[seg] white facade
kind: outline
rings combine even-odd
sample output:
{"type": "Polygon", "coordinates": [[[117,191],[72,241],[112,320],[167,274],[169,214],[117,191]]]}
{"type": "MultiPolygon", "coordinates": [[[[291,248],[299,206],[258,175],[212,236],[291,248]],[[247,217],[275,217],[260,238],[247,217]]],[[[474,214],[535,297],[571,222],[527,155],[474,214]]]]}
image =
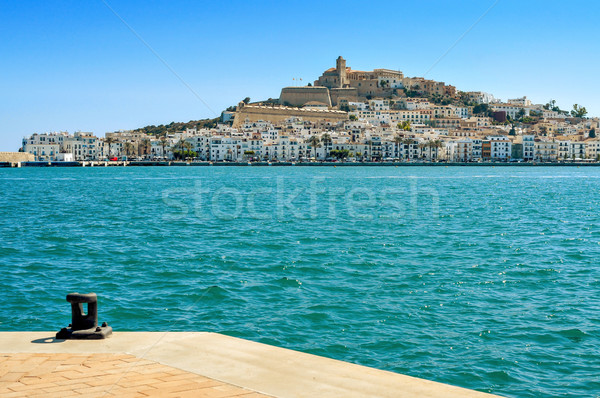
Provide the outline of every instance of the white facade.
{"type": "Polygon", "coordinates": [[[384,110],[388,110],[390,109],[389,104],[389,100],[374,99],[368,101],[369,107],[370,110],[374,110],[379,111],[384,110]]]}
{"type": "Polygon", "coordinates": [[[536,140],[535,143],[535,157],[536,161],[545,162],[553,162],[557,160],[558,152],[558,142],[554,141],[544,140],[536,140]]]}
{"type": "Polygon", "coordinates": [[[518,118],[518,114],[523,110],[525,116],[530,116],[530,108],[518,105],[508,104],[494,104],[491,108],[495,111],[505,111],[507,115],[514,119],[518,118]]]}
{"type": "Polygon", "coordinates": [[[512,152],[512,142],[507,138],[503,136],[492,136],[488,138],[491,146],[490,157],[493,160],[505,161],[510,159],[512,152]]]}
{"type": "Polygon", "coordinates": [[[74,157],[72,153],[59,153],[58,155],[57,153],[56,160],[59,161],[68,162],[72,162],[74,161],[74,157]]]}
{"type": "Polygon", "coordinates": [[[470,100],[478,104],[489,104],[497,102],[493,95],[485,92],[468,92],[467,95],[470,100]]]}
{"type": "Polygon", "coordinates": [[[34,155],[37,162],[38,161],[49,161],[56,160],[56,157],[63,149],[64,140],[69,137],[67,133],[45,133],[43,134],[34,134],[22,140],[22,147],[23,151],[34,155]]]}
{"type": "Polygon", "coordinates": [[[571,142],[571,156],[575,158],[576,159],[586,159],[586,143],[584,142],[571,142]]]}
{"type": "Polygon", "coordinates": [[[533,161],[535,158],[535,140],[534,142],[535,136],[533,135],[524,135],[522,136],[523,150],[523,160],[528,161],[533,161]]]}

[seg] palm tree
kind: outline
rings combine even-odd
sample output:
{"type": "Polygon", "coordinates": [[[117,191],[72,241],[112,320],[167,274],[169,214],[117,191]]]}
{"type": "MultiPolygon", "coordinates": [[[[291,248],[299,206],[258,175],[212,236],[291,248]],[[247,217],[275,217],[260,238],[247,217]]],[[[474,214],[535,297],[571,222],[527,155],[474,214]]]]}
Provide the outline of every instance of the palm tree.
{"type": "Polygon", "coordinates": [[[126,156],[127,158],[133,151],[133,144],[130,142],[125,142],[124,145],[126,156]]]}
{"type": "Polygon", "coordinates": [[[167,135],[164,135],[160,137],[160,144],[162,148],[162,157],[165,157],[166,159],[166,154],[165,150],[167,146],[168,140],[166,136],[167,135]]]}
{"type": "Polygon", "coordinates": [[[142,141],[142,146],[141,148],[143,152],[143,154],[140,154],[145,156],[149,154],[150,147],[151,141],[150,143],[150,139],[146,138],[145,137],[142,141]]]}
{"type": "Polygon", "coordinates": [[[422,159],[426,157],[425,156],[423,153],[423,149],[429,146],[425,143],[422,142],[418,144],[418,148],[420,149],[420,156],[422,159]]]}
{"type": "Polygon", "coordinates": [[[372,143],[373,145],[372,139],[371,141],[370,139],[366,141],[366,143],[369,147],[369,160],[372,161],[372,143]]]}
{"type": "Polygon", "coordinates": [[[331,143],[332,141],[331,137],[328,133],[324,133],[321,137],[321,141],[324,145],[326,157],[329,154],[328,147],[331,143]]]}
{"type": "Polygon", "coordinates": [[[319,138],[315,135],[312,135],[307,141],[311,146],[314,149],[315,159],[317,158],[317,154],[316,152],[317,148],[321,146],[319,138]]]}
{"type": "Polygon", "coordinates": [[[193,147],[191,143],[187,141],[185,141],[184,146],[186,152],[187,150],[188,155],[192,154],[191,153],[191,151],[193,147]]]}
{"type": "Polygon", "coordinates": [[[182,160],[184,156],[184,149],[186,142],[184,139],[180,139],[174,146],[173,149],[179,148],[180,152],[179,156],[182,160]]]}
{"type": "Polygon", "coordinates": [[[410,146],[416,143],[415,142],[413,139],[409,138],[405,138],[402,143],[409,146],[408,155],[408,159],[412,158],[411,157],[411,150],[412,148],[410,146]]]}
{"type": "Polygon", "coordinates": [[[115,142],[115,139],[111,137],[105,137],[104,141],[108,146],[108,153],[107,157],[110,158],[111,148],[111,144],[115,142]]]}
{"type": "Polygon", "coordinates": [[[404,140],[402,136],[398,134],[394,136],[394,142],[396,146],[396,153],[398,156],[399,159],[401,157],[400,146],[403,142],[404,140]]]}

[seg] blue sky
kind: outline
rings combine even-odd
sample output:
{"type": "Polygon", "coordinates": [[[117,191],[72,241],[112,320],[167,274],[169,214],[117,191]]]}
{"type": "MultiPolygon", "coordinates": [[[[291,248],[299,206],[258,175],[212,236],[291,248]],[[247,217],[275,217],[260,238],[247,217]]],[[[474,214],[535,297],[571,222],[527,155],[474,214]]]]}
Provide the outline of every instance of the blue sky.
{"type": "Polygon", "coordinates": [[[315,80],[322,71],[334,65],[336,56],[343,55],[353,69],[389,68],[402,70],[407,76],[423,76],[452,84],[463,90],[485,90],[503,99],[526,95],[536,103],[556,99],[561,108],[571,108],[574,102],[586,106],[591,115],[600,116],[600,79],[596,73],[600,64],[600,45],[597,28],[600,5],[591,1],[566,2],[533,0],[423,1],[318,2],[244,1],[212,2],[184,0],[106,1],[177,73],[176,77],[101,0],[77,1],[17,1],[0,3],[0,151],[17,150],[24,135],[49,131],[91,131],[101,136],[107,131],[210,117],[247,96],[255,100],[278,97],[281,87],[295,84],[292,78],[303,78],[304,82],[315,80]],[[435,63],[495,2],[495,6],[440,61],[435,63]],[[209,106],[199,100],[188,86],[209,106]]]}

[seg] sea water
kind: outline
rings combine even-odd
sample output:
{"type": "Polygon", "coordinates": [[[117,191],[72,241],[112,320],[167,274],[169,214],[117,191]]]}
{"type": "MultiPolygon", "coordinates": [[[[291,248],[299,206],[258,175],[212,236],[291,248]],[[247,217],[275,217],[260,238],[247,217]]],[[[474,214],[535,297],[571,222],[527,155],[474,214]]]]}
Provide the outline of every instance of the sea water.
{"type": "Polygon", "coordinates": [[[211,331],[473,389],[514,397],[569,396],[600,396],[600,167],[294,167],[145,167],[0,169],[0,331],[58,330],[70,322],[70,308],[64,297],[68,292],[98,293],[100,322],[106,321],[117,331],[211,331]]]}

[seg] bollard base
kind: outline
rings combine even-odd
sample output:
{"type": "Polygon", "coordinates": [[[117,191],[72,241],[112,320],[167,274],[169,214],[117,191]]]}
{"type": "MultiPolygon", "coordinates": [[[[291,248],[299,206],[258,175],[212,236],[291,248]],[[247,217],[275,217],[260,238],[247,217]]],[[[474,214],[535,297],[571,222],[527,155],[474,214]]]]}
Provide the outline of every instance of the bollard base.
{"type": "Polygon", "coordinates": [[[89,329],[81,330],[72,330],[72,328],[64,328],[59,331],[56,335],[56,339],[64,340],[67,339],[75,339],[82,340],[86,339],[93,340],[105,339],[112,335],[112,328],[104,323],[103,326],[89,329]]]}

